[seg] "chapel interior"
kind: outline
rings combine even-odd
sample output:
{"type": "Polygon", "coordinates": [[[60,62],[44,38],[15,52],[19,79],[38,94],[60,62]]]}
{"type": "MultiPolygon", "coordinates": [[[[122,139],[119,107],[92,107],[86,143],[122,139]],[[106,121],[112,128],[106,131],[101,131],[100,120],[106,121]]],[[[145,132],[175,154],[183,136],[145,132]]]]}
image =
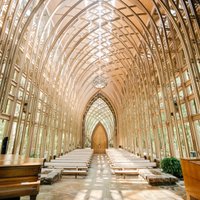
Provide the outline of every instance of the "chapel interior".
{"type": "Polygon", "coordinates": [[[69,200],[158,200],[162,199],[171,200],[200,200],[200,120],[200,0],[0,0],[0,154],[0,199],[27,200],[69,200]],[[170,157],[179,163],[182,177],[177,177],[164,173],[161,162],[170,157]]]}

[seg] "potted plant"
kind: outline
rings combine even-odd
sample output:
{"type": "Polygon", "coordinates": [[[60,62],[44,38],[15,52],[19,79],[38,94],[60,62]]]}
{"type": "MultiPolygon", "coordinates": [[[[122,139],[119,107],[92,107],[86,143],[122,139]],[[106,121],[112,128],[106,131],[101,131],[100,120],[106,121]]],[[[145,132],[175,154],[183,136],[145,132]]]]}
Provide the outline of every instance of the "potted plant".
{"type": "Polygon", "coordinates": [[[179,178],[182,178],[182,173],[180,161],[176,158],[172,157],[168,157],[164,158],[161,162],[161,168],[163,172],[171,174],[179,178]]]}

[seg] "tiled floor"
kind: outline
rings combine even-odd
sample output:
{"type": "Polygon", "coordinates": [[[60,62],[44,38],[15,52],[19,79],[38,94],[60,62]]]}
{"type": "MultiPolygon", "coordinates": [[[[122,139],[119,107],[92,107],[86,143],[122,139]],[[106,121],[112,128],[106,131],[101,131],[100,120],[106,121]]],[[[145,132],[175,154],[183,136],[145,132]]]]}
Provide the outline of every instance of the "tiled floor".
{"type": "MultiPolygon", "coordinates": [[[[72,176],[63,177],[61,181],[50,186],[41,186],[39,196],[38,194],[37,200],[179,200],[186,199],[185,196],[184,188],[180,186],[163,186],[161,187],[148,185],[146,181],[139,177],[130,176],[125,179],[119,176],[112,175],[105,156],[103,155],[95,155],[92,162],[89,172],[88,176],[84,177],[79,177],[76,179],[72,176]]],[[[22,200],[28,200],[28,197],[23,197],[22,200]]]]}

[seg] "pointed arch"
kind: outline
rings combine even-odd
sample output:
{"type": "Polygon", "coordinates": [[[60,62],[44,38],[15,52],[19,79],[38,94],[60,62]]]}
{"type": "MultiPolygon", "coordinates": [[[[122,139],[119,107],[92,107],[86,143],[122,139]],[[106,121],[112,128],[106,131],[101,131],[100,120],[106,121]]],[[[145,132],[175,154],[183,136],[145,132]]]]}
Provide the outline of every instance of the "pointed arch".
{"type": "Polygon", "coordinates": [[[91,137],[93,132],[95,128],[100,122],[103,126],[107,134],[108,142],[109,146],[115,146],[116,144],[117,130],[117,126],[116,113],[111,103],[106,96],[102,93],[98,92],[89,100],[86,106],[85,111],[83,117],[83,127],[82,138],[83,138],[82,142],[82,146],[91,146],[91,137]]]}

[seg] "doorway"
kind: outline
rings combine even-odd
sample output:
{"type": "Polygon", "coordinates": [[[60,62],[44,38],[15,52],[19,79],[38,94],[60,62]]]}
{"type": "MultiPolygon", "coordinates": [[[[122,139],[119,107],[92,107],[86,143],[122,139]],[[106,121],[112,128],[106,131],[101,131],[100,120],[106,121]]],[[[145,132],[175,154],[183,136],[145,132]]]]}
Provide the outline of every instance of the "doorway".
{"type": "Polygon", "coordinates": [[[92,149],[94,149],[94,153],[99,154],[105,154],[106,147],[107,149],[108,147],[108,140],[106,131],[104,127],[101,123],[98,123],[96,127],[93,132],[92,137],[92,149]]]}

